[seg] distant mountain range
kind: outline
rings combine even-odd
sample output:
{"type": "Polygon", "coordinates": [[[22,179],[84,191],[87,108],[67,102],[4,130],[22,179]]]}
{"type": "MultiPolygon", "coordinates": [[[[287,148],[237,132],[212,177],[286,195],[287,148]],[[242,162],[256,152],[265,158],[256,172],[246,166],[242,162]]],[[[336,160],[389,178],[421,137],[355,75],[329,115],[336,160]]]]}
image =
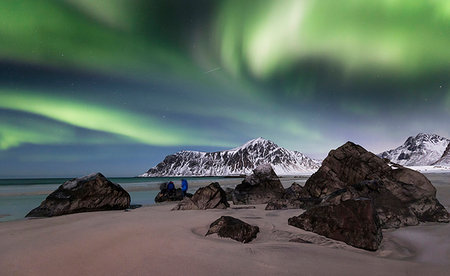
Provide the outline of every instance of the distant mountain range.
{"type": "Polygon", "coordinates": [[[406,166],[419,166],[442,165],[450,165],[450,139],[434,134],[419,133],[416,137],[410,136],[404,143],[404,144],[396,148],[380,153],[379,156],[389,159],[394,163],[406,166]]]}
{"type": "MultiPolygon", "coordinates": [[[[241,146],[229,150],[214,152],[182,151],[166,156],[163,161],[140,176],[145,177],[188,176],[233,176],[250,174],[254,168],[261,164],[268,163],[273,167],[277,175],[292,175],[310,173],[315,172],[321,165],[320,161],[312,159],[300,152],[286,149],[277,145],[271,141],[260,137],[249,141],[241,146]]],[[[419,133],[418,135],[409,137],[401,146],[378,154],[381,157],[389,159],[393,162],[405,166],[450,166],[450,139],[434,134],[419,133]]]]}
{"type": "Polygon", "coordinates": [[[260,137],[249,141],[243,145],[233,149],[216,152],[183,151],[170,155],[166,156],[163,161],[140,176],[145,177],[174,176],[228,176],[250,174],[254,168],[261,164],[267,163],[271,164],[273,168],[278,175],[291,175],[315,172],[320,166],[320,161],[315,160],[297,151],[291,151],[277,145],[273,142],[260,137]]]}

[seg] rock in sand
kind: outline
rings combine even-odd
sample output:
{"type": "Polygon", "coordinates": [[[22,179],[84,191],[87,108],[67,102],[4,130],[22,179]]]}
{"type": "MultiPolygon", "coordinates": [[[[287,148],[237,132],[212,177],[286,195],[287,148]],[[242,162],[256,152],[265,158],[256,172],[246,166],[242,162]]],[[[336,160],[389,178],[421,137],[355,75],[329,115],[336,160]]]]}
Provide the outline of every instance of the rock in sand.
{"type": "Polygon", "coordinates": [[[109,210],[116,210],[129,208],[130,204],[130,196],[120,185],[110,181],[100,173],[96,173],[84,177],[72,179],[62,184],[43,201],[40,206],[30,211],[25,217],[48,217],[83,212],[109,210]]]}
{"type": "Polygon", "coordinates": [[[234,205],[243,204],[261,204],[268,203],[270,200],[283,198],[282,197],[285,192],[281,182],[276,174],[270,164],[262,164],[253,170],[253,174],[246,177],[242,182],[242,184],[237,185],[233,192],[232,197],[234,205]]]}
{"type": "Polygon", "coordinates": [[[259,226],[253,226],[233,217],[227,216],[222,216],[211,224],[209,229],[205,236],[212,234],[217,233],[219,237],[223,237],[230,238],[243,243],[247,243],[251,241],[256,238],[259,231],[259,226]]]}
{"type": "Polygon", "coordinates": [[[269,201],[265,208],[267,210],[275,210],[296,209],[306,209],[316,205],[323,200],[315,198],[307,197],[303,197],[302,193],[303,189],[299,184],[294,182],[289,188],[285,189],[285,193],[283,194],[282,198],[276,198],[269,201]]]}
{"type": "Polygon", "coordinates": [[[382,233],[379,219],[370,199],[352,199],[341,202],[336,205],[327,205],[314,207],[309,209],[304,213],[299,216],[290,218],[288,224],[305,230],[314,232],[332,239],[342,241],[355,247],[373,251],[377,250],[382,240],[382,233]]]}
{"type": "Polygon", "coordinates": [[[172,190],[168,190],[167,188],[163,188],[156,196],[154,200],[158,203],[162,202],[171,201],[180,201],[184,199],[183,194],[181,188],[174,189],[172,190]]]}
{"type": "Polygon", "coordinates": [[[310,197],[323,200],[323,204],[338,204],[343,201],[363,197],[372,199],[376,211],[380,219],[383,228],[389,228],[410,225],[416,225],[420,222],[449,222],[449,214],[436,198],[436,190],[429,180],[422,174],[416,171],[400,166],[378,156],[351,142],[347,143],[335,150],[330,151],[319,170],[308,179],[302,191],[304,197],[310,197]]]}
{"type": "Polygon", "coordinates": [[[186,197],[178,204],[172,210],[194,210],[217,209],[225,209],[230,206],[227,200],[226,194],[217,181],[205,187],[199,188],[194,194],[191,198],[186,197]]]}

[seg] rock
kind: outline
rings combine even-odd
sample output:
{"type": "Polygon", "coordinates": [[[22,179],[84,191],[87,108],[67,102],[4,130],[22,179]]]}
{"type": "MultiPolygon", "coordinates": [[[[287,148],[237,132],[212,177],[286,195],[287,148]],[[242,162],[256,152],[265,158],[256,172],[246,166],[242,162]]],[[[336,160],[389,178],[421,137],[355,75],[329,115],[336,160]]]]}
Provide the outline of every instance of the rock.
{"type": "Polygon", "coordinates": [[[234,189],[229,187],[225,188],[225,189],[227,200],[228,201],[232,201],[232,195],[234,191],[234,189]]]}
{"type": "Polygon", "coordinates": [[[275,199],[268,202],[265,208],[265,210],[277,210],[296,209],[304,209],[304,207],[303,202],[299,201],[300,200],[280,199],[275,199]]]}
{"type": "Polygon", "coordinates": [[[341,202],[336,205],[329,205],[319,206],[309,209],[304,213],[296,217],[289,218],[288,224],[305,230],[314,232],[332,239],[342,241],[352,246],[373,251],[377,250],[382,240],[382,233],[381,228],[377,214],[370,199],[352,199],[341,202]]]}
{"type": "Polygon", "coordinates": [[[268,203],[265,208],[265,210],[276,210],[297,209],[307,209],[317,205],[323,200],[319,198],[305,198],[289,199],[283,198],[281,199],[274,199],[268,202],[268,203]]]}
{"type": "Polygon", "coordinates": [[[242,182],[242,184],[237,185],[232,195],[233,202],[235,205],[240,204],[263,204],[268,202],[273,199],[281,199],[285,191],[278,177],[275,173],[270,164],[263,164],[254,169],[253,174],[246,177],[242,182]]]}
{"type": "Polygon", "coordinates": [[[319,198],[324,200],[322,204],[338,204],[343,201],[361,197],[366,197],[372,200],[381,222],[382,228],[389,228],[410,225],[416,225],[420,222],[432,221],[437,222],[449,222],[449,214],[436,198],[436,190],[429,180],[419,172],[391,163],[388,159],[383,159],[353,143],[348,142],[337,149],[330,152],[319,170],[308,179],[301,193],[303,197],[319,198]]]}
{"type": "Polygon", "coordinates": [[[298,184],[294,182],[289,188],[285,189],[285,193],[283,194],[282,198],[278,199],[273,199],[269,201],[265,209],[266,210],[273,210],[296,209],[305,209],[318,204],[322,201],[321,199],[308,197],[302,197],[303,187],[298,184]]]}
{"type": "Polygon", "coordinates": [[[259,226],[253,226],[242,221],[238,219],[228,216],[222,216],[211,224],[209,229],[205,236],[212,234],[217,233],[219,237],[225,237],[233,239],[240,242],[247,243],[251,241],[256,238],[259,231],[259,226]]]}
{"type": "Polygon", "coordinates": [[[118,184],[111,182],[100,173],[97,173],[67,181],[61,185],[44,200],[39,206],[28,213],[25,217],[48,217],[83,212],[107,210],[116,210],[129,208],[130,204],[130,195],[118,184]]]}
{"type": "Polygon", "coordinates": [[[295,182],[289,187],[290,188],[285,189],[285,192],[283,198],[288,199],[297,199],[302,197],[302,193],[303,187],[299,184],[295,182]]]}
{"type": "Polygon", "coordinates": [[[178,205],[173,208],[173,210],[194,210],[203,209],[201,210],[210,209],[226,209],[229,205],[226,198],[226,194],[219,184],[220,183],[215,182],[205,187],[199,188],[194,194],[191,198],[185,197],[178,205]]]}
{"type": "Polygon", "coordinates": [[[160,203],[160,202],[171,201],[180,201],[184,199],[183,194],[181,188],[174,189],[170,191],[165,188],[166,189],[163,189],[157,194],[155,198],[155,202],[160,203]]]}

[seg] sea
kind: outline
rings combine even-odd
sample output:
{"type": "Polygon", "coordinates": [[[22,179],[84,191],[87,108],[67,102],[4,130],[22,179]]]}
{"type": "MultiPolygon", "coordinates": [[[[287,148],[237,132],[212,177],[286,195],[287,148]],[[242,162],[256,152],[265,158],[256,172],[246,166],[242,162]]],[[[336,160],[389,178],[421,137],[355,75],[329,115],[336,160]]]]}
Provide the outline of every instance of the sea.
{"type": "MultiPolygon", "coordinates": [[[[28,212],[39,205],[49,194],[55,190],[66,181],[73,178],[36,178],[32,179],[0,179],[0,222],[23,219],[28,212]]],[[[181,177],[154,177],[150,178],[130,177],[121,177],[113,178],[107,178],[113,182],[121,185],[130,195],[132,205],[142,205],[142,206],[155,204],[154,199],[159,191],[160,184],[170,181],[174,182],[176,187],[181,187],[181,177]]],[[[189,184],[189,192],[194,193],[200,186],[205,186],[213,182],[219,182],[224,187],[229,186],[233,187],[241,182],[243,178],[204,177],[185,177],[189,184]]]]}
{"type": "MultiPolygon", "coordinates": [[[[25,219],[25,215],[40,204],[49,194],[55,190],[66,181],[73,178],[36,178],[32,179],[0,179],[0,222],[25,219]]],[[[131,204],[146,206],[155,204],[154,199],[159,191],[160,184],[170,181],[174,182],[177,188],[181,186],[181,177],[154,177],[150,178],[130,177],[110,177],[109,180],[122,186],[131,195],[131,204]]],[[[430,180],[437,190],[437,197],[444,206],[450,210],[450,173],[425,173],[426,177],[430,180]]],[[[188,192],[194,193],[200,187],[206,186],[213,182],[218,182],[224,188],[229,187],[233,188],[242,182],[243,178],[217,177],[184,177],[189,182],[189,188],[188,192]]],[[[285,176],[280,178],[284,187],[288,187],[294,182],[303,185],[310,176],[305,175],[303,176],[285,176]]]]}
{"type": "MultiPolygon", "coordinates": [[[[0,179],[0,222],[24,219],[25,215],[40,204],[49,194],[55,190],[66,181],[73,178],[35,178],[31,179],[0,179]]],[[[131,195],[131,204],[146,206],[155,204],[154,198],[158,194],[160,185],[172,180],[177,188],[181,187],[181,177],[153,177],[149,178],[135,177],[110,177],[109,180],[122,186],[131,195]]],[[[213,182],[217,182],[224,188],[229,187],[233,188],[242,182],[243,178],[235,177],[182,177],[189,182],[189,188],[188,192],[193,193],[200,187],[206,186],[213,182]]],[[[280,178],[283,186],[287,187],[296,182],[302,185],[306,182],[308,176],[293,176],[280,178]]]]}

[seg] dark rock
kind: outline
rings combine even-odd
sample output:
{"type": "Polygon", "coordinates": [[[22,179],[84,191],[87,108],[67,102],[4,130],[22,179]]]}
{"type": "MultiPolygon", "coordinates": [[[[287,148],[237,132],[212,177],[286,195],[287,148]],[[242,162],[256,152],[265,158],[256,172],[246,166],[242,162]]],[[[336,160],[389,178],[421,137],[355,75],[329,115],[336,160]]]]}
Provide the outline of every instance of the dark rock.
{"type": "Polygon", "coordinates": [[[277,210],[296,209],[304,209],[304,205],[301,201],[293,199],[286,199],[282,198],[284,199],[275,199],[268,202],[265,208],[265,210],[277,210]]]}
{"type": "Polygon", "coordinates": [[[273,199],[269,201],[265,209],[266,210],[273,210],[296,209],[306,209],[313,206],[319,204],[322,200],[318,198],[302,197],[303,187],[297,183],[294,182],[289,188],[285,189],[285,193],[283,194],[282,198],[278,199],[273,199]]]}
{"type": "Polygon", "coordinates": [[[229,205],[226,198],[226,194],[219,184],[220,183],[215,182],[205,187],[199,188],[194,194],[191,198],[185,197],[178,205],[173,208],[173,210],[194,210],[217,209],[226,209],[229,205]]]}
{"type": "Polygon", "coordinates": [[[228,216],[222,216],[211,224],[209,229],[205,236],[212,234],[217,233],[219,237],[225,237],[233,239],[240,242],[247,243],[255,239],[259,230],[259,226],[253,226],[242,221],[238,219],[228,216]]]}
{"type": "Polygon", "coordinates": [[[168,183],[166,182],[164,182],[160,184],[160,191],[166,190],[168,185],[168,183]]]}
{"type": "Polygon", "coordinates": [[[237,185],[232,195],[233,203],[237,205],[238,204],[263,204],[268,202],[273,199],[280,199],[284,194],[284,189],[278,177],[275,173],[270,164],[261,165],[254,169],[253,174],[246,177],[242,182],[242,184],[237,185]]]}
{"type": "Polygon", "coordinates": [[[234,189],[229,187],[225,188],[225,189],[227,200],[228,201],[232,201],[232,195],[234,191],[234,189]]]}
{"type": "Polygon", "coordinates": [[[307,209],[317,205],[323,200],[319,198],[305,198],[289,199],[283,198],[281,199],[276,199],[269,201],[265,208],[265,210],[275,210],[296,209],[307,209]]]}
{"type": "Polygon", "coordinates": [[[342,241],[355,247],[373,251],[377,250],[382,240],[382,233],[381,228],[377,214],[370,199],[360,199],[343,201],[336,205],[329,205],[319,206],[309,209],[304,213],[299,216],[290,218],[288,224],[305,230],[314,232],[332,239],[342,241]]]}
{"type": "Polygon", "coordinates": [[[420,222],[432,221],[437,222],[449,222],[449,214],[436,198],[436,190],[429,180],[419,172],[391,163],[387,159],[383,159],[353,143],[349,142],[335,150],[330,151],[327,158],[323,161],[320,169],[308,179],[301,193],[303,197],[321,198],[325,200],[321,204],[336,204],[349,199],[364,197],[371,198],[381,222],[383,228],[398,227],[408,225],[416,225],[420,222]]]}
{"type": "Polygon", "coordinates": [[[83,177],[70,180],[61,185],[42,202],[40,206],[30,211],[25,217],[48,217],[83,212],[107,210],[116,210],[129,208],[130,204],[130,195],[119,185],[111,182],[100,173],[96,173],[83,177]]]}
{"type": "Polygon", "coordinates": [[[171,190],[164,188],[157,194],[155,198],[155,202],[160,203],[160,202],[171,201],[180,201],[184,199],[183,194],[181,188],[179,188],[171,190]]]}
{"type": "Polygon", "coordinates": [[[283,198],[288,199],[297,199],[302,197],[302,193],[303,187],[299,184],[295,182],[289,187],[290,188],[285,189],[285,194],[284,192],[283,198]]]}

